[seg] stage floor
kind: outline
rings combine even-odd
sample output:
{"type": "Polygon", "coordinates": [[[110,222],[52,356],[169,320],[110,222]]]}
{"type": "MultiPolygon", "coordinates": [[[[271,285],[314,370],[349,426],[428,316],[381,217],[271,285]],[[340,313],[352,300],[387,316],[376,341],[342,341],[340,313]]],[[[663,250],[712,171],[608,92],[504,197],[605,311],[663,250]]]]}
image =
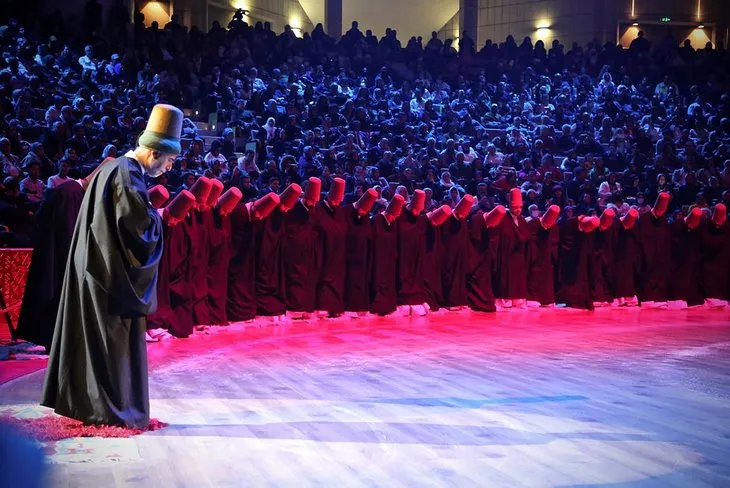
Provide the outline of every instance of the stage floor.
{"type": "MultiPolygon", "coordinates": [[[[72,439],[50,444],[51,486],[90,487],[249,487],[260,486],[387,487],[442,486],[487,487],[553,486],[708,487],[730,486],[730,311],[698,310],[679,312],[608,309],[591,313],[565,310],[451,314],[412,319],[341,320],[263,328],[226,327],[185,340],[172,340],[150,345],[150,389],[152,416],[171,424],[163,430],[125,439],[72,439]]],[[[46,410],[36,406],[44,373],[39,371],[0,386],[0,405],[22,417],[46,410]]]]}

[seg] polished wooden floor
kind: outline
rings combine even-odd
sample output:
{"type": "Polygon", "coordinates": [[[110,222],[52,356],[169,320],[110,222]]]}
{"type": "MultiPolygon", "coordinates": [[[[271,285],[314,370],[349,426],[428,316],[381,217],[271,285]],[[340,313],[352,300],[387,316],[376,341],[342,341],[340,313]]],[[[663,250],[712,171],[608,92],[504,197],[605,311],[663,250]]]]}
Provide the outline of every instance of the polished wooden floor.
{"type": "MultiPolygon", "coordinates": [[[[626,310],[568,311],[566,310],[508,312],[493,314],[455,313],[410,319],[342,320],[261,328],[233,326],[185,339],[150,344],[152,415],[170,424],[169,428],[128,439],[71,439],[48,446],[52,466],[49,483],[53,487],[269,487],[421,487],[622,486],[633,487],[730,487],[730,311],[695,310],[683,312],[626,310]]],[[[46,410],[36,406],[44,372],[37,372],[0,386],[0,405],[18,416],[32,417],[46,410]]]]}

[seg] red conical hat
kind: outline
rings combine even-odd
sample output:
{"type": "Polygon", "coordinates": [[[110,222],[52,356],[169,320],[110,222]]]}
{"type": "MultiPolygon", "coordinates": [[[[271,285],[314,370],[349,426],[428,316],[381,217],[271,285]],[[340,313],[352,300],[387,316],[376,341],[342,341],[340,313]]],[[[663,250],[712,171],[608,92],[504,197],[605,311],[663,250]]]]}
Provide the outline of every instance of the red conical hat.
{"type": "Polygon", "coordinates": [[[224,186],[220,180],[216,179],[211,179],[211,188],[207,199],[206,206],[211,208],[217,204],[219,198],[223,192],[224,186]]]}
{"type": "Polygon", "coordinates": [[[262,219],[267,217],[280,203],[280,197],[276,194],[272,192],[267,194],[261,198],[258,199],[254,202],[252,207],[258,218],[262,219]]]}
{"type": "Polygon", "coordinates": [[[493,209],[489,212],[484,214],[483,216],[485,223],[488,228],[494,227],[498,225],[506,214],[507,212],[506,208],[502,205],[498,205],[493,209]]]}
{"type": "Polygon", "coordinates": [[[655,216],[660,217],[664,215],[667,211],[670,199],[670,194],[667,192],[660,192],[653,208],[653,212],[655,216]]]}
{"type": "Polygon", "coordinates": [[[600,225],[600,219],[596,216],[588,217],[590,216],[578,216],[579,222],[579,228],[582,232],[589,233],[597,229],[600,225]]]}
{"type": "Polygon", "coordinates": [[[615,212],[612,208],[607,208],[602,214],[600,218],[600,230],[608,230],[613,223],[615,216],[615,212]]]}
{"type": "Polygon", "coordinates": [[[443,224],[453,213],[451,209],[448,205],[442,205],[442,206],[426,214],[430,222],[435,226],[439,226],[443,224]]]}
{"type": "Polygon", "coordinates": [[[546,229],[551,229],[555,224],[560,214],[560,207],[557,205],[551,205],[546,211],[544,215],[540,219],[542,227],[546,229]]]}
{"type": "Polygon", "coordinates": [[[335,205],[339,205],[344,200],[345,190],[345,180],[337,177],[333,179],[333,181],[330,190],[328,194],[328,198],[329,202],[335,205]]]}
{"type": "Polygon", "coordinates": [[[425,206],[425,200],[426,196],[424,190],[416,189],[412,198],[408,205],[408,209],[416,214],[420,214],[423,210],[425,206]]]}
{"type": "Polygon", "coordinates": [[[512,205],[519,206],[523,205],[523,201],[522,192],[520,188],[512,188],[509,193],[509,204],[512,205]]]}
{"type": "Polygon", "coordinates": [[[463,220],[467,218],[474,204],[475,198],[471,195],[467,194],[462,198],[453,210],[453,214],[458,218],[463,220]]]}
{"type": "Polygon", "coordinates": [[[200,176],[190,189],[190,192],[195,196],[197,204],[202,205],[207,204],[208,196],[211,190],[212,186],[211,180],[204,176],[200,176]]]}
{"type": "Polygon", "coordinates": [[[189,190],[181,190],[175,197],[165,208],[165,210],[171,218],[178,220],[182,220],[190,211],[195,203],[195,197],[189,190]]]}
{"type": "Polygon", "coordinates": [[[166,203],[170,196],[168,190],[164,186],[160,185],[156,185],[148,190],[148,194],[149,200],[153,208],[157,209],[162,208],[165,203],[166,203]]]}
{"type": "Polygon", "coordinates": [[[703,213],[701,208],[697,207],[693,207],[685,218],[685,223],[689,229],[693,229],[697,227],[701,221],[702,215],[703,213]]]}
{"type": "Polygon", "coordinates": [[[378,193],[374,188],[370,188],[362,195],[358,201],[354,203],[354,207],[362,214],[367,214],[372,208],[379,197],[378,193]]]}
{"type": "Polygon", "coordinates": [[[315,203],[319,201],[321,196],[321,180],[316,177],[309,177],[309,183],[306,188],[303,199],[308,201],[315,202],[315,203]]]}
{"type": "Polygon", "coordinates": [[[725,223],[727,216],[727,211],[726,207],[723,203],[719,203],[715,205],[713,216],[713,220],[716,225],[719,226],[723,225],[725,223]]]}
{"type": "Polygon", "coordinates": [[[283,211],[287,211],[292,208],[302,193],[302,189],[297,183],[292,183],[281,193],[280,198],[280,205],[283,211]]]}
{"type": "Polygon", "coordinates": [[[242,193],[238,187],[232,187],[220,196],[217,200],[216,205],[221,215],[226,215],[230,214],[243,197],[242,193]]]}
{"type": "Polygon", "coordinates": [[[388,204],[385,211],[386,216],[392,219],[398,218],[400,216],[405,200],[400,194],[395,194],[388,204]]]}
{"type": "Polygon", "coordinates": [[[627,214],[620,219],[624,228],[627,230],[631,229],[635,224],[639,216],[638,209],[631,207],[627,214]]]}

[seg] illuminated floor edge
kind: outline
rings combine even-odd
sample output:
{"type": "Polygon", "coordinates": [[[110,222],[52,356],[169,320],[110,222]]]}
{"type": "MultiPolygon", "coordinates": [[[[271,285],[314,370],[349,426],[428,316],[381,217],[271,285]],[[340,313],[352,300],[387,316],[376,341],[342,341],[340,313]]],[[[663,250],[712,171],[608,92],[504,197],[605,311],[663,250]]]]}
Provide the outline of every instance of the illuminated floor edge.
{"type": "MultiPolygon", "coordinates": [[[[591,313],[566,310],[444,314],[421,318],[323,321],[265,328],[226,327],[190,338],[149,345],[152,415],[171,424],[167,429],[128,439],[72,439],[48,445],[52,466],[50,486],[96,487],[103,486],[215,487],[264,486],[634,486],[639,487],[730,486],[730,311],[695,310],[679,312],[608,309],[591,313]]],[[[44,413],[36,404],[44,374],[40,371],[0,386],[0,407],[21,417],[44,413]]]]}

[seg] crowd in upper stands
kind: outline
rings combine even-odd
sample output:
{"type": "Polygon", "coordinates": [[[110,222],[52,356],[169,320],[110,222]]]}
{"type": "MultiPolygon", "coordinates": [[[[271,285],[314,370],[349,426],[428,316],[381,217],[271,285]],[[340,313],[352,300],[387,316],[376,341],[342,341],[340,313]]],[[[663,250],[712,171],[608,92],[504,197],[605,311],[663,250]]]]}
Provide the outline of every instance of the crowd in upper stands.
{"type": "Polygon", "coordinates": [[[321,178],[325,193],[334,176],[347,180],[348,203],[375,186],[385,200],[398,191],[407,199],[417,187],[427,191],[427,211],[444,203],[454,206],[465,193],[473,194],[484,211],[506,201],[506,195],[514,186],[523,189],[526,215],[536,216],[555,203],[567,214],[597,214],[612,206],[621,216],[632,206],[647,212],[660,191],[672,192],[671,210],[684,213],[693,204],[705,209],[720,201],[730,206],[730,54],[720,46],[697,49],[670,36],[650,42],[641,32],[630,48],[594,41],[585,46],[508,38],[479,46],[464,32],[456,44],[451,40],[412,38],[403,46],[394,29],[377,39],[369,29],[363,34],[356,23],[338,40],[329,37],[320,25],[300,37],[288,26],[278,34],[266,23],[249,24],[240,10],[226,27],[214,22],[208,33],[181,25],[175,14],[167,25],[145,27],[143,14],[137,13],[131,24],[120,0],[105,13],[96,0],[88,1],[81,19],[66,19],[59,13],[30,12],[15,0],[3,13],[0,37],[0,246],[31,247],[36,232],[33,215],[43,200],[45,190],[87,175],[97,164],[133,148],[154,103],[169,103],[189,110],[184,129],[184,150],[172,171],[149,184],[165,184],[172,192],[191,186],[199,174],[221,179],[227,187],[238,186],[247,201],[315,175],[321,178]]]}

